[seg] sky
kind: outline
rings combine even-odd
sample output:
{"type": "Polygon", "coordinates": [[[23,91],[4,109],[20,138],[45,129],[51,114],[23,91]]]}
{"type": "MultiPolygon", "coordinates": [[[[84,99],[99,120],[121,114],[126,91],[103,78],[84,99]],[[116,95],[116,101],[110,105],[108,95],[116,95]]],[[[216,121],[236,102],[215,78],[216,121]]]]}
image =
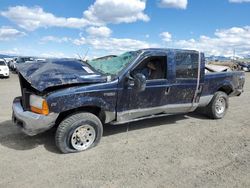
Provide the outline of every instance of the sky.
{"type": "Polygon", "coordinates": [[[235,50],[236,55],[241,57],[250,56],[250,0],[125,0],[62,0],[0,0],[0,54],[51,57],[75,57],[79,56],[89,58],[93,58],[113,54],[120,54],[127,51],[135,50],[145,48],[178,48],[199,50],[205,52],[207,56],[214,55],[233,56],[235,50]]]}

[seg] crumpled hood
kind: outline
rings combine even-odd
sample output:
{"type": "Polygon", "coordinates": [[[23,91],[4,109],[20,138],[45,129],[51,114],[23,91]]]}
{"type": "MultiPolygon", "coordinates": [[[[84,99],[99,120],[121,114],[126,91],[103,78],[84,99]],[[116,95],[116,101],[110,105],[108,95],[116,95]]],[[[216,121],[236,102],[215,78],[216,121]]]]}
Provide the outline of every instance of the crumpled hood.
{"type": "Polygon", "coordinates": [[[31,84],[31,86],[41,92],[50,87],[66,85],[72,84],[91,83],[99,83],[107,81],[107,76],[102,75],[91,68],[86,64],[78,60],[62,60],[51,60],[44,62],[39,62],[25,63],[18,66],[18,70],[21,75],[31,84]]]}

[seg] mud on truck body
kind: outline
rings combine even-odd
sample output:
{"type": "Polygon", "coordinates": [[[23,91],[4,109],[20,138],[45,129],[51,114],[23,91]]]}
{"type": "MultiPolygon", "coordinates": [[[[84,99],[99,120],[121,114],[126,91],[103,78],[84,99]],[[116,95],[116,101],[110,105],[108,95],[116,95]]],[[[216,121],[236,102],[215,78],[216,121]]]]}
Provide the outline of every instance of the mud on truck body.
{"type": "Polygon", "coordinates": [[[108,58],[102,58],[84,62],[79,60],[66,60],[60,59],[43,62],[30,63],[19,67],[19,78],[22,92],[22,96],[16,98],[13,103],[13,121],[17,125],[27,134],[32,136],[50,129],[56,126],[55,142],[60,151],[64,153],[68,153],[82,151],[93,147],[98,144],[102,136],[104,124],[121,124],[134,121],[161,116],[191,112],[199,108],[206,112],[207,115],[213,119],[219,119],[224,117],[229,105],[228,98],[232,96],[239,96],[243,91],[245,77],[243,72],[226,72],[205,74],[205,59],[204,54],[197,51],[169,49],[144,49],[142,50],[128,52],[121,55],[108,58]]]}

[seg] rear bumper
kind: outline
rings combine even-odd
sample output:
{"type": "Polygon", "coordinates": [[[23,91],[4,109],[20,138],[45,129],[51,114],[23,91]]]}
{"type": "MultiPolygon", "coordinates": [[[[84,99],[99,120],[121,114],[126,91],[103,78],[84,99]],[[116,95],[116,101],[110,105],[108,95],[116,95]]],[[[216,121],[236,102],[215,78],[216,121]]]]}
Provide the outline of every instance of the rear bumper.
{"type": "Polygon", "coordinates": [[[54,126],[56,120],[58,116],[59,115],[55,113],[51,113],[48,115],[47,116],[38,114],[28,111],[24,111],[20,101],[20,98],[15,98],[13,102],[13,106],[12,107],[13,111],[13,115],[12,119],[14,123],[15,124],[19,127],[20,127],[22,131],[28,135],[33,136],[43,132],[49,129],[54,126]]]}
{"type": "Polygon", "coordinates": [[[229,96],[231,97],[235,96],[239,96],[245,91],[243,89],[235,89],[229,96]]]}
{"type": "Polygon", "coordinates": [[[235,96],[240,96],[244,91],[242,88],[241,90],[237,90],[235,93],[235,96]]]}

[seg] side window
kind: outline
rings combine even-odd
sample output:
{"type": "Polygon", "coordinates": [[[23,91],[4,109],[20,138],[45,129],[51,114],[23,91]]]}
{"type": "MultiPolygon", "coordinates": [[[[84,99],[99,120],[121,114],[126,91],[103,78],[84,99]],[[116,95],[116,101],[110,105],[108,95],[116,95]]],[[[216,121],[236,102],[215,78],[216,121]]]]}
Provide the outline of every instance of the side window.
{"type": "Polygon", "coordinates": [[[187,53],[179,52],[181,53],[177,53],[175,58],[176,66],[176,78],[197,78],[198,72],[198,67],[199,55],[196,53],[187,53]]]}
{"type": "Polygon", "coordinates": [[[162,79],[166,79],[167,63],[167,57],[165,56],[154,56],[147,58],[144,60],[133,70],[132,75],[134,75],[138,73],[140,73],[144,74],[147,80],[153,80],[162,79]]]}

